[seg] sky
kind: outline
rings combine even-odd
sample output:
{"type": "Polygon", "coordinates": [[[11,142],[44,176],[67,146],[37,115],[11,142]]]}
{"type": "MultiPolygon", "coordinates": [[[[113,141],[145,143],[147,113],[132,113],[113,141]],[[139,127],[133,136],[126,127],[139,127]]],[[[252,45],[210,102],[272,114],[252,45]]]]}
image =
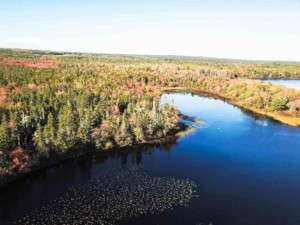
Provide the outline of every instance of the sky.
{"type": "Polygon", "coordinates": [[[181,0],[106,0],[0,0],[0,47],[7,48],[18,48],[65,51],[104,53],[162,55],[202,56],[207,57],[242,59],[300,61],[300,0],[181,0]]]}

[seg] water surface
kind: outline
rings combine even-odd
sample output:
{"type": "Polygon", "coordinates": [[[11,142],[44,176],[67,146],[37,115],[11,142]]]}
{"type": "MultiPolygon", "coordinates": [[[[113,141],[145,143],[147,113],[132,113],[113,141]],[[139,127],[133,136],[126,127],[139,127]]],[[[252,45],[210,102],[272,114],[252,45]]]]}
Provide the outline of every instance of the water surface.
{"type": "Polygon", "coordinates": [[[285,86],[285,87],[292,88],[300,90],[300,80],[295,80],[279,79],[266,79],[268,80],[263,80],[263,82],[270,82],[274,84],[281,84],[285,86]]]}
{"type": "Polygon", "coordinates": [[[189,180],[196,185],[195,190],[198,197],[193,197],[186,206],[177,205],[161,213],[151,214],[146,213],[134,218],[125,218],[115,224],[122,225],[132,225],[136,224],[149,225],[157,224],[166,225],[209,225],[254,225],[296,225],[300,223],[300,129],[284,125],[237,108],[221,100],[189,94],[164,94],[162,101],[172,102],[184,113],[205,121],[208,125],[207,128],[198,128],[193,132],[168,144],[125,149],[120,152],[90,154],[35,173],[13,184],[0,192],[0,224],[9,224],[26,215],[35,208],[39,208],[44,204],[65,195],[69,189],[77,185],[86,188],[85,184],[90,183],[92,178],[112,169],[130,168],[136,166],[150,177],[155,177],[162,179],[189,180]]]}

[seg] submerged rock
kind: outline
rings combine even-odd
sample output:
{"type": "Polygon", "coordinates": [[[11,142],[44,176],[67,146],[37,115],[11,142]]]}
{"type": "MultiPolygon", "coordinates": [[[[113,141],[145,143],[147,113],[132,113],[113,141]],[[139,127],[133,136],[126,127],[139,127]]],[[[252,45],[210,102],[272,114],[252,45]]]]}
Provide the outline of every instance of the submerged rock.
{"type": "Polygon", "coordinates": [[[161,177],[150,177],[145,173],[136,168],[119,170],[109,170],[99,174],[87,182],[70,188],[64,195],[57,199],[49,202],[20,219],[16,224],[29,224],[33,225],[38,224],[99,224],[108,225],[129,217],[136,217],[142,214],[154,214],[169,210],[176,206],[186,206],[195,195],[195,190],[196,185],[193,181],[161,177]]]}

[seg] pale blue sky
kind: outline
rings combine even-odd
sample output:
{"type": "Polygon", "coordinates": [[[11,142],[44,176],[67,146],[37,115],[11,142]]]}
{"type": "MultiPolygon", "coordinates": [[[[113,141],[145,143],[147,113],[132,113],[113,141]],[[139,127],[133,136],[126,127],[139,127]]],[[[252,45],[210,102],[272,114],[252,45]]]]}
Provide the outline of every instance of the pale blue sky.
{"type": "Polygon", "coordinates": [[[104,1],[100,0],[48,0],[0,0],[0,47],[24,48],[67,51],[106,53],[151,54],[203,56],[229,58],[276,60],[291,60],[300,61],[300,0],[214,0],[206,1],[187,0],[183,1],[173,0],[154,0],[150,1],[138,0],[123,1],[117,0],[104,1]]]}

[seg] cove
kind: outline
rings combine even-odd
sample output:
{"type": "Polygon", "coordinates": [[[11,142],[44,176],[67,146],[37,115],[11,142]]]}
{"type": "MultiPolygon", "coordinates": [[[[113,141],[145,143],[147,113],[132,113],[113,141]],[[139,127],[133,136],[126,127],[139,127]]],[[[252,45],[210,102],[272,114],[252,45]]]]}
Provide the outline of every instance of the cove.
{"type": "Polygon", "coordinates": [[[216,99],[205,96],[191,94],[174,93],[161,96],[162,102],[171,102],[178,107],[181,113],[189,115],[206,122],[207,126],[203,127],[188,121],[182,121],[196,126],[194,131],[171,142],[160,145],[146,145],[134,148],[128,148],[110,152],[89,154],[79,158],[69,160],[61,164],[35,172],[9,185],[0,191],[0,224],[10,224],[27,215],[33,210],[52,200],[56,199],[64,195],[69,189],[77,185],[85,187],[85,183],[89,184],[91,179],[113,169],[123,170],[125,168],[137,167],[150,177],[154,177],[181,180],[188,180],[194,183],[197,197],[191,198],[186,206],[178,205],[161,213],[151,214],[142,214],[135,218],[125,218],[115,223],[120,225],[139,224],[147,225],[158,224],[186,225],[190,224],[217,225],[253,224],[260,225],[270,224],[274,225],[291,224],[300,224],[300,129],[282,124],[272,120],[235,107],[220,99],[216,99]]]}

